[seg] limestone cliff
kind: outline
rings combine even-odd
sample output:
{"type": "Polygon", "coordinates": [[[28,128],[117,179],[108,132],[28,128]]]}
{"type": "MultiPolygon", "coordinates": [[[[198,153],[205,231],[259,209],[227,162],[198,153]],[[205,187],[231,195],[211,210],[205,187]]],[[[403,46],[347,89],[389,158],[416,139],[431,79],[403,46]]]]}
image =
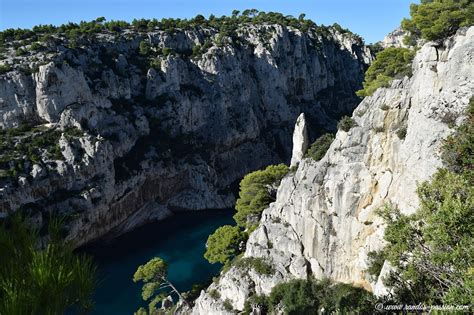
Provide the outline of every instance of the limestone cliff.
{"type": "Polygon", "coordinates": [[[211,27],[197,26],[191,30],[155,31],[134,31],[131,27],[118,32],[103,32],[86,39],[74,41],[58,35],[50,36],[38,52],[29,45],[19,54],[23,41],[13,41],[6,46],[4,64],[10,64],[13,70],[0,75],[0,122],[2,141],[0,168],[0,216],[21,209],[41,226],[46,225],[49,212],[55,211],[66,216],[69,238],[78,246],[112,231],[122,232],[146,221],[163,217],[174,211],[233,207],[232,185],[250,171],[275,162],[289,161],[291,152],[291,133],[297,116],[302,112],[307,112],[307,119],[314,127],[312,137],[323,131],[333,129],[338,118],[354,109],[357,102],[353,92],[360,87],[364,71],[371,59],[370,53],[357,36],[328,27],[312,27],[304,32],[294,27],[277,24],[244,24],[239,26],[232,37],[221,34],[211,27]],[[37,126],[32,130],[18,132],[24,122],[37,126]]]}
{"type": "Polygon", "coordinates": [[[276,271],[272,276],[260,275],[253,270],[242,270],[235,266],[221,275],[206,292],[202,292],[193,309],[193,314],[228,314],[230,304],[237,310],[243,310],[245,299],[254,294],[268,294],[277,283],[296,278],[304,278],[309,275],[362,286],[383,295],[383,285],[369,280],[365,273],[368,252],[383,247],[384,224],[374,211],[389,201],[398,206],[403,213],[414,213],[418,205],[416,190],[417,184],[426,180],[442,165],[439,156],[439,148],[442,141],[463,118],[463,113],[474,91],[474,27],[459,30],[457,34],[442,43],[426,43],[417,53],[412,65],[413,76],[393,81],[390,87],[378,89],[373,95],[364,99],[356,109],[352,118],[357,124],[347,132],[340,130],[324,158],[317,162],[308,158],[301,161],[295,173],[283,179],[277,192],[277,200],[264,210],[259,227],[251,234],[243,257],[261,257],[273,266],[276,271]],[[209,294],[210,290],[216,290],[219,294],[209,294]],[[227,308],[222,306],[227,299],[227,308]]]}

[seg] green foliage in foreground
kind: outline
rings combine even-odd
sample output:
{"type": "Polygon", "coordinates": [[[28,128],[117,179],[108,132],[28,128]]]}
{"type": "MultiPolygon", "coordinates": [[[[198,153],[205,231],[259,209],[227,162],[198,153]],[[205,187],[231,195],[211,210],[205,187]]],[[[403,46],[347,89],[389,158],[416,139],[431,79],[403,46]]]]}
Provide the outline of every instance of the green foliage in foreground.
{"type": "Polygon", "coordinates": [[[284,314],[294,315],[307,314],[317,314],[323,307],[325,313],[330,314],[337,312],[343,314],[348,312],[352,314],[371,314],[374,310],[375,299],[372,294],[361,288],[357,288],[347,284],[332,284],[326,280],[321,281],[297,279],[284,283],[278,285],[273,288],[269,296],[252,296],[246,302],[244,313],[248,315],[253,308],[257,308],[261,310],[263,314],[267,314],[274,313],[278,310],[282,310],[284,314]]]}
{"type": "Polygon", "coordinates": [[[335,138],[333,134],[331,134],[327,133],[318,138],[308,149],[306,155],[316,161],[318,161],[322,159],[326,153],[334,139],[335,138]]]}
{"type": "Polygon", "coordinates": [[[474,2],[471,0],[422,0],[420,4],[411,4],[410,9],[411,19],[404,19],[402,22],[402,28],[410,32],[410,36],[404,41],[407,43],[413,42],[414,38],[419,37],[428,40],[434,40],[441,39],[454,34],[461,26],[469,26],[474,24],[474,2]]]}
{"type": "MultiPolygon", "coordinates": [[[[183,301],[187,303],[180,293],[167,278],[168,267],[165,261],[159,257],[155,257],[145,264],[138,267],[138,268],[133,277],[133,281],[137,282],[141,281],[145,283],[142,288],[142,296],[143,300],[150,301],[149,306],[149,314],[158,314],[157,306],[172,292],[176,294],[183,301]]],[[[144,308],[140,308],[135,314],[148,314],[144,308]]]]}
{"type": "Polygon", "coordinates": [[[363,85],[363,89],[356,92],[357,96],[363,97],[372,95],[378,88],[389,86],[393,79],[401,78],[405,76],[411,76],[411,64],[415,53],[411,49],[390,47],[378,53],[375,60],[366,71],[363,85]]]}
{"type": "Polygon", "coordinates": [[[96,284],[95,279],[96,267],[89,257],[74,254],[72,248],[63,242],[59,236],[59,224],[57,220],[50,221],[50,234],[53,238],[44,250],[37,249],[39,238],[37,232],[29,228],[20,216],[14,215],[0,226],[0,250],[1,254],[0,273],[0,314],[63,314],[67,311],[86,311],[92,308],[91,296],[96,284]]]}
{"type": "Polygon", "coordinates": [[[271,165],[264,170],[260,170],[247,174],[240,183],[240,187],[239,198],[236,203],[236,209],[237,213],[233,216],[239,226],[252,230],[259,221],[261,213],[271,202],[275,200],[275,196],[276,190],[281,180],[289,171],[289,167],[283,164],[271,165]]]}
{"type": "Polygon", "coordinates": [[[471,102],[467,119],[457,130],[455,134],[447,139],[443,152],[447,169],[440,169],[433,177],[432,181],[422,183],[417,190],[420,201],[420,207],[416,213],[411,215],[403,215],[397,208],[387,206],[379,212],[387,224],[384,237],[388,244],[383,250],[384,258],[388,260],[395,269],[385,281],[394,291],[394,299],[403,303],[416,304],[420,303],[433,304],[454,304],[465,305],[474,303],[474,199],[474,185],[472,173],[472,163],[473,159],[472,144],[474,134],[472,125],[474,113],[471,102]]]}
{"type": "Polygon", "coordinates": [[[240,244],[246,240],[247,236],[245,232],[241,231],[240,227],[228,225],[223,226],[218,228],[214,233],[210,235],[206,243],[207,247],[204,257],[211,263],[218,263],[225,264],[229,263],[232,259],[240,253],[240,244]]]}

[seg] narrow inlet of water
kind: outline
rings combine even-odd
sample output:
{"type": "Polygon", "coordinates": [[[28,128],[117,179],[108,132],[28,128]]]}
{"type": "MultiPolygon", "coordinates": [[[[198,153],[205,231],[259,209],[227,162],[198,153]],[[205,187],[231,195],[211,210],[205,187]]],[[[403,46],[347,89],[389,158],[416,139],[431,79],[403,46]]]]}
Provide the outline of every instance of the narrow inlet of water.
{"type": "Polygon", "coordinates": [[[133,283],[133,275],[139,265],[144,264],[152,258],[158,256],[164,259],[169,265],[169,280],[182,292],[190,290],[193,284],[203,282],[218,274],[221,266],[209,264],[204,258],[205,246],[208,236],[220,226],[232,223],[233,210],[206,210],[193,212],[179,213],[167,219],[140,227],[109,242],[96,242],[80,250],[94,256],[99,268],[99,284],[94,295],[95,305],[92,314],[113,314],[117,315],[126,314],[132,314],[141,306],[147,307],[147,303],[141,300],[141,289],[142,283],[133,283]]]}

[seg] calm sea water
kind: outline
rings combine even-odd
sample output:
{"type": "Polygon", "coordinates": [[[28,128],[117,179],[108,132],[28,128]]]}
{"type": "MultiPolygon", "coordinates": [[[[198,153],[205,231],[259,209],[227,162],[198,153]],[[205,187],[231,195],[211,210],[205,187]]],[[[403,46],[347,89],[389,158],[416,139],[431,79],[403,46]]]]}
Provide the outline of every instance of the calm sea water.
{"type": "Polygon", "coordinates": [[[95,243],[82,250],[94,256],[99,266],[99,275],[100,283],[95,294],[95,308],[92,314],[132,314],[141,306],[146,306],[141,297],[141,285],[133,283],[132,278],[138,266],[145,263],[152,258],[158,256],[166,260],[169,266],[169,278],[180,291],[188,291],[193,284],[205,281],[218,273],[220,266],[209,264],[203,257],[207,237],[218,227],[232,222],[233,210],[208,210],[196,212],[180,213],[162,221],[146,225],[119,237],[108,243],[95,243]]]}

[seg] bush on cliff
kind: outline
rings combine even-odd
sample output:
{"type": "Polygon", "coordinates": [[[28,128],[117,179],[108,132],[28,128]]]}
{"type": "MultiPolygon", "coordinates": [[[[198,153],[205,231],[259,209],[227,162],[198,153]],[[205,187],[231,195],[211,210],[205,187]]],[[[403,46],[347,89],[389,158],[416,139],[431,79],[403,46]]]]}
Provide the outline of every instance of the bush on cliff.
{"type": "Polygon", "coordinates": [[[402,78],[405,76],[411,76],[411,65],[414,55],[414,51],[404,48],[390,47],[378,53],[375,60],[366,71],[363,85],[363,89],[356,92],[357,96],[363,97],[372,95],[378,88],[389,86],[393,79],[402,78]]]}
{"type": "Polygon", "coordinates": [[[238,225],[247,229],[252,230],[258,223],[261,213],[271,202],[275,200],[276,191],[282,178],[289,172],[289,167],[283,164],[277,165],[269,165],[266,169],[253,172],[246,175],[240,183],[240,188],[239,197],[236,203],[236,212],[234,218],[238,225]]]}
{"type": "Polygon", "coordinates": [[[441,39],[454,34],[461,26],[469,26],[474,24],[474,3],[470,0],[422,0],[420,4],[411,4],[410,9],[411,19],[404,19],[402,22],[402,28],[410,33],[409,38],[406,39],[406,42],[413,42],[413,38],[420,37],[427,40],[434,40],[441,39]]]}
{"type": "Polygon", "coordinates": [[[239,198],[236,203],[236,213],[233,218],[237,222],[237,226],[226,225],[219,228],[208,238],[206,251],[204,257],[211,263],[221,263],[228,267],[233,259],[241,253],[249,234],[257,225],[259,221],[261,213],[275,198],[276,190],[281,180],[289,171],[289,167],[283,164],[277,165],[269,165],[266,169],[253,172],[246,175],[241,181],[240,186],[239,198]]]}
{"type": "Polygon", "coordinates": [[[313,160],[318,161],[322,159],[326,153],[334,139],[335,138],[333,134],[327,134],[323,135],[316,140],[308,149],[306,156],[311,157],[313,160]]]}
{"type": "Polygon", "coordinates": [[[351,117],[345,116],[339,121],[337,126],[339,130],[344,130],[342,131],[348,132],[351,128],[356,126],[357,124],[351,117]]]}
{"type": "Polygon", "coordinates": [[[320,281],[312,279],[307,280],[303,279],[297,279],[279,284],[273,288],[269,296],[252,296],[246,301],[244,313],[250,315],[252,308],[258,308],[265,314],[281,311],[285,314],[316,314],[323,309],[325,314],[340,313],[369,314],[373,313],[376,299],[373,295],[363,289],[340,283],[336,284],[332,284],[327,280],[320,281]]]}
{"type": "Polygon", "coordinates": [[[86,311],[91,309],[92,305],[91,295],[95,287],[95,279],[96,267],[89,257],[75,254],[70,246],[64,242],[60,236],[59,221],[55,220],[50,221],[50,230],[51,240],[45,249],[38,249],[39,241],[38,231],[30,228],[19,215],[14,215],[0,225],[0,250],[1,254],[0,273],[0,314],[63,314],[67,311],[86,311]]]}
{"type": "Polygon", "coordinates": [[[204,256],[210,263],[216,263],[227,264],[236,256],[241,252],[240,247],[241,243],[245,241],[247,237],[245,232],[241,231],[240,227],[236,226],[224,225],[226,226],[219,227],[214,233],[210,235],[207,241],[206,246],[207,247],[204,256]]]}

